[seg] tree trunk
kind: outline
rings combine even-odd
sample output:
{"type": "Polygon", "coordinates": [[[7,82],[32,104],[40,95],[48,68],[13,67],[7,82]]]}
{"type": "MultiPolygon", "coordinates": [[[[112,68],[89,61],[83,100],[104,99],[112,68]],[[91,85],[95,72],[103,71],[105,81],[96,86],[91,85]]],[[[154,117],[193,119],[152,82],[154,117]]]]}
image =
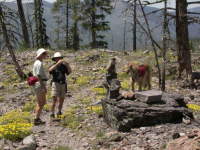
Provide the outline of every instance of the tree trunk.
{"type": "Polygon", "coordinates": [[[38,14],[38,9],[37,11],[38,7],[38,0],[34,0],[34,11],[35,23],[35,27],[36,31],[35,36],[36,47],[39,48],[39,30],[38,32],[39,27],[38,14]]]}
{"type": "Polygon", "coordinates": [[[25,44],[26,47],[30,47],[30,43],[28,31],[25,17],[22,3],[22,0],[17,0],[18,10],[19,15],[22,29],[23,35],[24,40],[25,44]]]}
{"type": "Polygon", "coordinates": [[[79,40],[78,28],[78,24],[77,20],[75,20],[74,24],[74,28],[73,31],[74,29],[73,34],[73,48],[74,50],[78,50],[80,45],[79,44],[80,38],[79,40]]]}
{"type": "Polygon", "coordinates": [[[138,0],[134,0],[134,12],[133,25],[133,51],[136,51],[137,47],[136,43],[137,45],[136,38],[137,34],[135,33],[137,32],[136,28],[137,28],[136,24],[136,20],[137,14],[135,13],[137,13],[136,9],[137,9],[136,5],[137,7],[136,1],[138,0]]]}
{"type": "Polygon", "coordinates": [[[28,26],[30,31],[30,35],[32,44],[31,43],[33,49],[35,46],[34,39],[33,26],[33,25],[30,18],[29,13],[27,16],[28,26]]]}
{"type": "Polygon", "coordinates": [[[68,50],[69,46],[69,0],[67,0],[66,3],[66,47],[68,50]]]}
{"type": "Polygon", "coordinates": [[[164,11],[163,16],[164,14],[163,29],[163,52],[162,50],[163,60],[162,75],[162,79],[161,90],[164,91],[165,91],[165,84],[166,68],[166,59],[167,43],[167,36],[168,38],[167,33],[168,26],[167,13],[167,0],[165,0],[164,3],[164,11]]]}
{"type": "Polygon", "coordinates": [[[18,62],[17,61],[16,57],[14,53],[12,45],[10,43],[9,37],[7,31],[6,25],[4,21],[5,20],[3,15],[3,11],[1,5],[0,6],[0,20],[1,28],[3,33],[3,37],[5,41],[5,44],[9,51],[11,57],[16,69],[16,71],[20,78],[23,79],[25,78],[25,75],[20,66],[18,62]]]}
{"type": "Polygon", "coordinates": [[[176,0],[176,37],[177,51],[179,67],[179,78],[180,78],[183,71],[186,70],[187,77],[191,74],[192,70],[191,63],[191,53],[189,47],[188,29],[187,14],[187,0],[176,0]]]}
{"type": "Polygon", "coordinates": [[[124,25],[123,38],[123,49],[125,52],[126,48],[126,17],[124,21],[124,25]]]}
{"type": "Polygon", "coordinates": [[[96,0],[92,0],[92,10],[93,8],[91,16],[92,18],[92,45],[91,43],[92,48],[96,48],[97,47],[96,36],[96,28],[95,30],[96,26],[96,0]]]}

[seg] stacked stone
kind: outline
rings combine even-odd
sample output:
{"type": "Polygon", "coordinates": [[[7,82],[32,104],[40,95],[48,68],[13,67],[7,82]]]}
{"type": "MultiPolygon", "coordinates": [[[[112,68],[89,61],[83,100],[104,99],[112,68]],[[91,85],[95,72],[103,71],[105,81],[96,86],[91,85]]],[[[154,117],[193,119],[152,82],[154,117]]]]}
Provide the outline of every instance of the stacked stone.
{"type": "Polygon", "coordinates": [[[136,92],[135,95],[135,100],[131,100],[123,99],[123,97],[118,96],[121,94],[117,93],[116,92],[117,97],[108,97],[102,100],[102,104],[104,113],[104,118],[107,123],[108,124],[112,127],[120,131],[130,131],[131,128],[146,126],[150,126],[158,124],[169,123],[177,123],[182,122],[183,117],[186,116],[193,117],[191,112],[186,108],[186,105],[184,101],[184,97],[182,95],[174,94],[162,93],[164,92],[153,90],[149,90],[151,91],[136,92]]]}

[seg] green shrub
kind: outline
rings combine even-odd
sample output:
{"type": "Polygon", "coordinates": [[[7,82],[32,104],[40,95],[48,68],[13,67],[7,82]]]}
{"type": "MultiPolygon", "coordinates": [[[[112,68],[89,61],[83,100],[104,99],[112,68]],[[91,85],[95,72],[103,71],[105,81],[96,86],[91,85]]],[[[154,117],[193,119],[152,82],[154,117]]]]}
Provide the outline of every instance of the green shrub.
{"type": "Polygon", "coordinates": [[[50,104],[45,104],[44,107],[44,111],[50,112],[49,111],[51,110],[51,106],[53,105],[50,104]]]}
{"type": "Polygon", "coordinates": [[[69,109],[61,116],[64,127],[65,126],[72,129],[77,129],[77,126],[78,128],[80,124],[84,119],[84,117],[80,115],[78,115],[76,114],[78,109],[77,107],[72,107],[69,109]]]}
{"type": "Polygon", "coordinates": [[[131,76],[127,74],[129,73],[124,72],[120,72],[119,74],[118,72],[118,76],[119,80],[123,80],[129,78],[131,76]]]}
{"type": "Polygon", "coordinates": [[[26,103],[22,109],[23,112],[32,112],[35,108],[35,102],[33,101],[29,101],[31,102],[26,103]]]}
{"type": "Polygon", "coordinates": [[[80,102],[83,104],[87,105],[91,104],[92,100],[91,101],[91,97],[82,97],[84,98],[80,98],[80,102]]]}
{"type": "Polygon", "coordinates": [[[101,138],[105,137],[105,132],[101,130],[99,130],[96,134],[96,138],[101,138]]]}
{"type": "Polygon", "coordinates": [[[0,96],[0,102],[3,102],[4,101],[4,97],[2,96],[0,96]]]}

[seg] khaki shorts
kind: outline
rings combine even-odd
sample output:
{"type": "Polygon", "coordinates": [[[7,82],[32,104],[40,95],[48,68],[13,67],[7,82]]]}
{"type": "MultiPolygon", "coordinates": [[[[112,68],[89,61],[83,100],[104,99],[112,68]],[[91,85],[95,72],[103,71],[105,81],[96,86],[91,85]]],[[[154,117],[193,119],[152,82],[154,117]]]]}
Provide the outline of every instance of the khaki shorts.
{"type": "MultiPolygon", "coordinates": [[[[47,94],[46,93],[46,89],[44,87],[43,88],[39,82],[35,82],[37,83],[33,86],[33,92],[37,95],[47,94]]],[[[42,84],[46,85],[46,81],[45,83],[42,84]]]]}
{"type": "Polygon", "coordinates": [[[62,84],[55,82],[53,82],[52,85],[52,94],[53,98],[54,96],[62,98],[64,98],[66,93],[66,84],[62,84]]]}

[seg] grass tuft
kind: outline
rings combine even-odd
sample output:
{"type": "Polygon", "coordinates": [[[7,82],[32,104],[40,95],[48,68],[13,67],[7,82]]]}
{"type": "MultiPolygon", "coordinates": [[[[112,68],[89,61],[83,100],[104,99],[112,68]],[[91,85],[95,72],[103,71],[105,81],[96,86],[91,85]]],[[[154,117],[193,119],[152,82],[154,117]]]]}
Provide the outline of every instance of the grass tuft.
{"type": "Polygon", "coordinates": [[[54,149],[55,150],[72,150],[70,147],[66,146],[59,146],[54,149]]]}

